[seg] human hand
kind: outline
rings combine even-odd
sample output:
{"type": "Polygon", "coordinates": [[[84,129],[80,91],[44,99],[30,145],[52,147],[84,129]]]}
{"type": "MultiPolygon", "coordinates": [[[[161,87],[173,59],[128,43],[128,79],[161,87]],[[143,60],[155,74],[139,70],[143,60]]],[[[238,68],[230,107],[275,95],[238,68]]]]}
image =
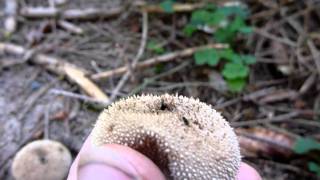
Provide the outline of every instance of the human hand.
{"type": "MultiPolygon", "coordinates": [[[[142,154],[128,147],[114,144],[105,145],[100,147],[95,147],[90,141],[90,136],[88,137],[72,165],[69,173],[68,180],[85,180],[89,179],[102,180],[110,179],[117,180],[129,180],[133,179],[154,180],[165,180],[165,178],[161,171],[152,161],[142,154]]],[[[261,180],[260,176],[255,169],[248,165],[244,163],[242,163],[237,176],[237,180],[261,180]]]]}

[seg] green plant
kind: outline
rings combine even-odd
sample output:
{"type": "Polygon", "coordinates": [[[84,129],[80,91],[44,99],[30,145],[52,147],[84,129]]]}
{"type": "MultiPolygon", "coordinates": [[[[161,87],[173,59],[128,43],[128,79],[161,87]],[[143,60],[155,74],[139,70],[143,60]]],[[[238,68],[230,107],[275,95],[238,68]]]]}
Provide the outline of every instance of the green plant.
{"type": "MultiPolygon", "coordinates": [[[[227,83],[230,91],[235,92],[241,92],[246,84],[246,80],[249,74],[249,65],[256,63],[255,56],[239,54],[234,51],[234,42],[239,34],[247,35],[253,32],[253,28],[247,25],[245,21],[249,14],[248,9],[240,5],[218,7],[211,3],[209,3],[201,9],[193,11],[191,17],[190,21],[183,30],[184,34],[188,37],[190,37],[199,30],[208,29],[213,32],[212,35],[215,41],[221,43],[228,44],[229,48],[221,50],[211,49],[206,49],[200,50],[194,54],[194,57],[196,65],[204,65],[206,64],[213,67],[217,66],[221,60],[225,61],[221,72],[227,83]]],[[[174,0],[165,0],[159,5],[166,13],[174,13],[174,0]]],[[[156,44],[149,44],[149,49],[158,53],[162,52],[162,49],[158,48],[156,44]]]]}
{"type": "Polygon", "coordinates": [[[224,60],[226,61],[223,67],[222,72],[223,77],[226,79],[229,89],[234,92],[239,92],[245,87],[246,83],[246,78],[248,77],[249,73],[249,65],[254,64],[256,61],[254,57],[255,56],[247,55],[241,55],[236,53],[230,48],[226,49],[219,50],[215,49],[207,49],[201,50],[196,52],[194,56],[196,65],[202,65],[207,64],[210,66],[215,66],[219,64],[220,60],[224,60]]]}
{"type": "Polygon", "coordinates": [[[201,50],[195,53],[194,57],[196,65],[202,65],[206,64],[213,67],[219,64],[221,60],[225,60],[222,70],[222,75],[226,80],[230,91],[237,92],[242,91],[246,84],[246,80],[249,74],[249,65],[256,63],[255,56],[239,54],[234,51],[234,43],[238,34],[242,34],[246,35],[252,33],[252,27],[248,26],[245,21],[249,13],[247,9],[241,6],[237,6],[217,7],[211,4],[210,4],[204,8],[192,12],[191,19],[190,21],[183,30],[186,36],[190,37],[197,31],[207,28],[213,31],[213,38],[218,42],[228,44],[230,48],[221,50],[213,49],[207,49],[201,50]]]}
{"type": "Polygon", "coordinates": [[[173,5],[174,1],[172,0],[165,0],[160,3],[160,7],[164,10],[164,12],[168,13],[172,13],[174,12],[173,5]]]}
{"type": "Polygon", "coordinates": [[[311,138],[299,138],[295,143],[293,148],[295,153],[301,154],[305,154],[313,150],[320,150],[320,143],[317,141],[311,138]]]}
{"type": "MultiPolygon", "coordinates": [[[[299,138],[295,143],[293,149],[295,153],[300,154],[306,154],[310,152],[311,151],[316,151],[314,150],[320,151],[320,143],[317,141],[313,139],[309,138],[299,138]]],[[[318,163],[311,161],[309,162],[308,163],[308,167],[310,171],[315,172],[319,177],[320,175],[320,166],[318,163]]]]}
{"type": "Polygon", "coordinates": [[[314,162],[309,162],[308,165],[309,170],[317,174],[317,176],[320,176],[320,165],[314,162]]]}
{"type": "Polygon", "coordinates": [[[161,44],[154,40],[150,40],[147,44],[147,49],[158,54],[162,54],[166,51],[165,50],[161,45],[161,44]]]}

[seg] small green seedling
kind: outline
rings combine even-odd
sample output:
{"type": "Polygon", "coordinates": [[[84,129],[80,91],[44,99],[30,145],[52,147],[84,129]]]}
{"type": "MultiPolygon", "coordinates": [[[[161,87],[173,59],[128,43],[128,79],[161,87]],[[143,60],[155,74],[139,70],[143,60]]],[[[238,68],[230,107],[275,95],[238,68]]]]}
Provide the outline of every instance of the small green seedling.
{"type": "MultiPolygon", "coordinates": [[[[295,143],[293,149],[295,153],[300,154],[306,154],[310,152],[311,151],[320,151],[320,143],[317,141],[311,138],[299,138],[295,143]]],[[[311,161],[308,164],[308,166],[309,170],[315,173],[319,176],[320,176],[320,166],[318,163],[311,161]]]]}
{"type": "Polygon", "coordinates": [[[196,65],[202,65],[206,64],[213,67],[217,65],[222,60],[226,61],[225,65],[223,66],[222,73],[223,76],[226,80],[230,91],[235,92],[240,92],[245,87],[246,83],[246,78],[248,77],[249,73],[249,65],[254,64],[256,61],[254,57],[255,56],[247,55],[241,55],[237,54],[231,49],[225,49],[221,50],[213,49],[203,49],[205,50],[200,50],[196,52],[194,56],[196,65]]]}
{"type": "Polygon", "coordinates": [[[147,44],[147,49],[157,54],[162,54],[166,51],[165,50],[161,45],[161,44],[154,40],[150,40],[147,44]]]}
{"type": "Polygon", "coordinates": [[[312,172],[316,173],[318,177],[319,176],[320,178],[320,165],[317,163],[313,162],[309,162],[308,165],[309,170],[312,172]]]}
{"type": "MultiPolygon", "coordinates": [[[[249,13],[248,9],[240,4],[229,6],[218,7],[211,3],[210,3],[200,9],[194,10],[191,15],[190,21],[183,30],[184,33],[188,38],[198,31],[204,31],[212,33],[213,38],[216,42],[228,44],[230,48],[221,50],[211,49],[204,49],[200,50],[194,54],[195,64],[198,65],[208,65],[214,67],[218,65],[223,59],[224,63],[221,72],[227,83],[230,91],[235,92],[240,92],[244,89],[249,73],[249,65],[254,64],[256,61],[255,56],[239,54],[234,51],[234,43],[239,34],[247,35],[253,32],[253,28],[246,24],[246,18],[248,17],[249,13]]],[[[164,12],[170,13],[174,13],[174,0],[164,0],[160,5],[164,12]]],[[[154,52],[161,54],[164,50],[154,42],[149,42],[147,47],[154,52]]]]}
{"type": "Polygon", "coordinates": [[[295,153],[300,154],[305,154],[313,150],[320,150],[320,143],[317,141],[311,138],[299,138],[295,143],[293,148],[295,153]]]}
{"type": "Polygon", "coordinates": [[[206,49],[200,50],[194,54],[194,57],[196,65],[202,65],[217,66],[221,60],[226,61],[222,69],[222,75],[226,80],[230,91],[235,92],[241,92],[246,84],[246,80],[249,74],[249,65],[254,64],[256,61],[255,56],[238,54],[233,50],[234,42],[238,34],[246,35],[252,33],[252,27],[248,26],[245,21],[249,13],[245,7],[237,6],[217,7],[211,4],[202,9],[197,10],[192,13],[190,21],[183,30],[186,36],[191,37],[196,31],[208,29],[212,32],[213,38],[218,42],[228,44],[230,48],[222,50],[210,49],[206,49]]]}

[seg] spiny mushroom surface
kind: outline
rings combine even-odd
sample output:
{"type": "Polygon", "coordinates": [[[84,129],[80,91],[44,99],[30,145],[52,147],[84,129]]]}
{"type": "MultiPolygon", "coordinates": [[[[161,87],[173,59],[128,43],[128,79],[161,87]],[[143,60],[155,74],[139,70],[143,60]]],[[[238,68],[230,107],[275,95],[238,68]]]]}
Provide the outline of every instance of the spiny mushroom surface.
{"type": "Polygon", "coordinates": [[[72,159],[71,155],[69,151],[65,146],[60,143],[56,141],[48,140],[38,140],[30,143],[25,146],[18,152],[14,158],[12,165],[12,173],[16,180],[61,180],[65,179],[71,164],[72,159]]]}
{"type": "Polygon", "coordinates": [[[95,126],[92,133],[93,140],[96,145],[109,144],[120,144],[128,146],[142,153],[151,159],[162,171],[166,175],[168,179],[209,179],[230,180],[235,179],[241,160],[238,142],[235,134],[232,129],[222,116],[208,105],[192,98],[180,96],[173,96],[167,94],[159,96],[149,95],[135,96],[116,102],[106,109],[101,113],[95,126]]]}

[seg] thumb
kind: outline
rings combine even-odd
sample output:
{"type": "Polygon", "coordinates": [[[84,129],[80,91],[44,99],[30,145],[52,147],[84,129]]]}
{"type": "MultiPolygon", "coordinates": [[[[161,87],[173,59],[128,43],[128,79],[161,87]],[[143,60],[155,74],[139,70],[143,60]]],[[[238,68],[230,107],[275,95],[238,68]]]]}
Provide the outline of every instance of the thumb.
{"type": "Polygon", "coordinates": [[[127,180],[134,179],[141,179],[150,180],[148,179],[164,180],[165,178],[158,167],[149,159],[142,154],[128,147],[115,144],[111,144],[99,146],[99,147],[92,144],[90,135],[89,136],[80,151],[72,165],[69,172],[68,180],[80,180],[93,179],[97,180],[108,179],[127,180]]]}

